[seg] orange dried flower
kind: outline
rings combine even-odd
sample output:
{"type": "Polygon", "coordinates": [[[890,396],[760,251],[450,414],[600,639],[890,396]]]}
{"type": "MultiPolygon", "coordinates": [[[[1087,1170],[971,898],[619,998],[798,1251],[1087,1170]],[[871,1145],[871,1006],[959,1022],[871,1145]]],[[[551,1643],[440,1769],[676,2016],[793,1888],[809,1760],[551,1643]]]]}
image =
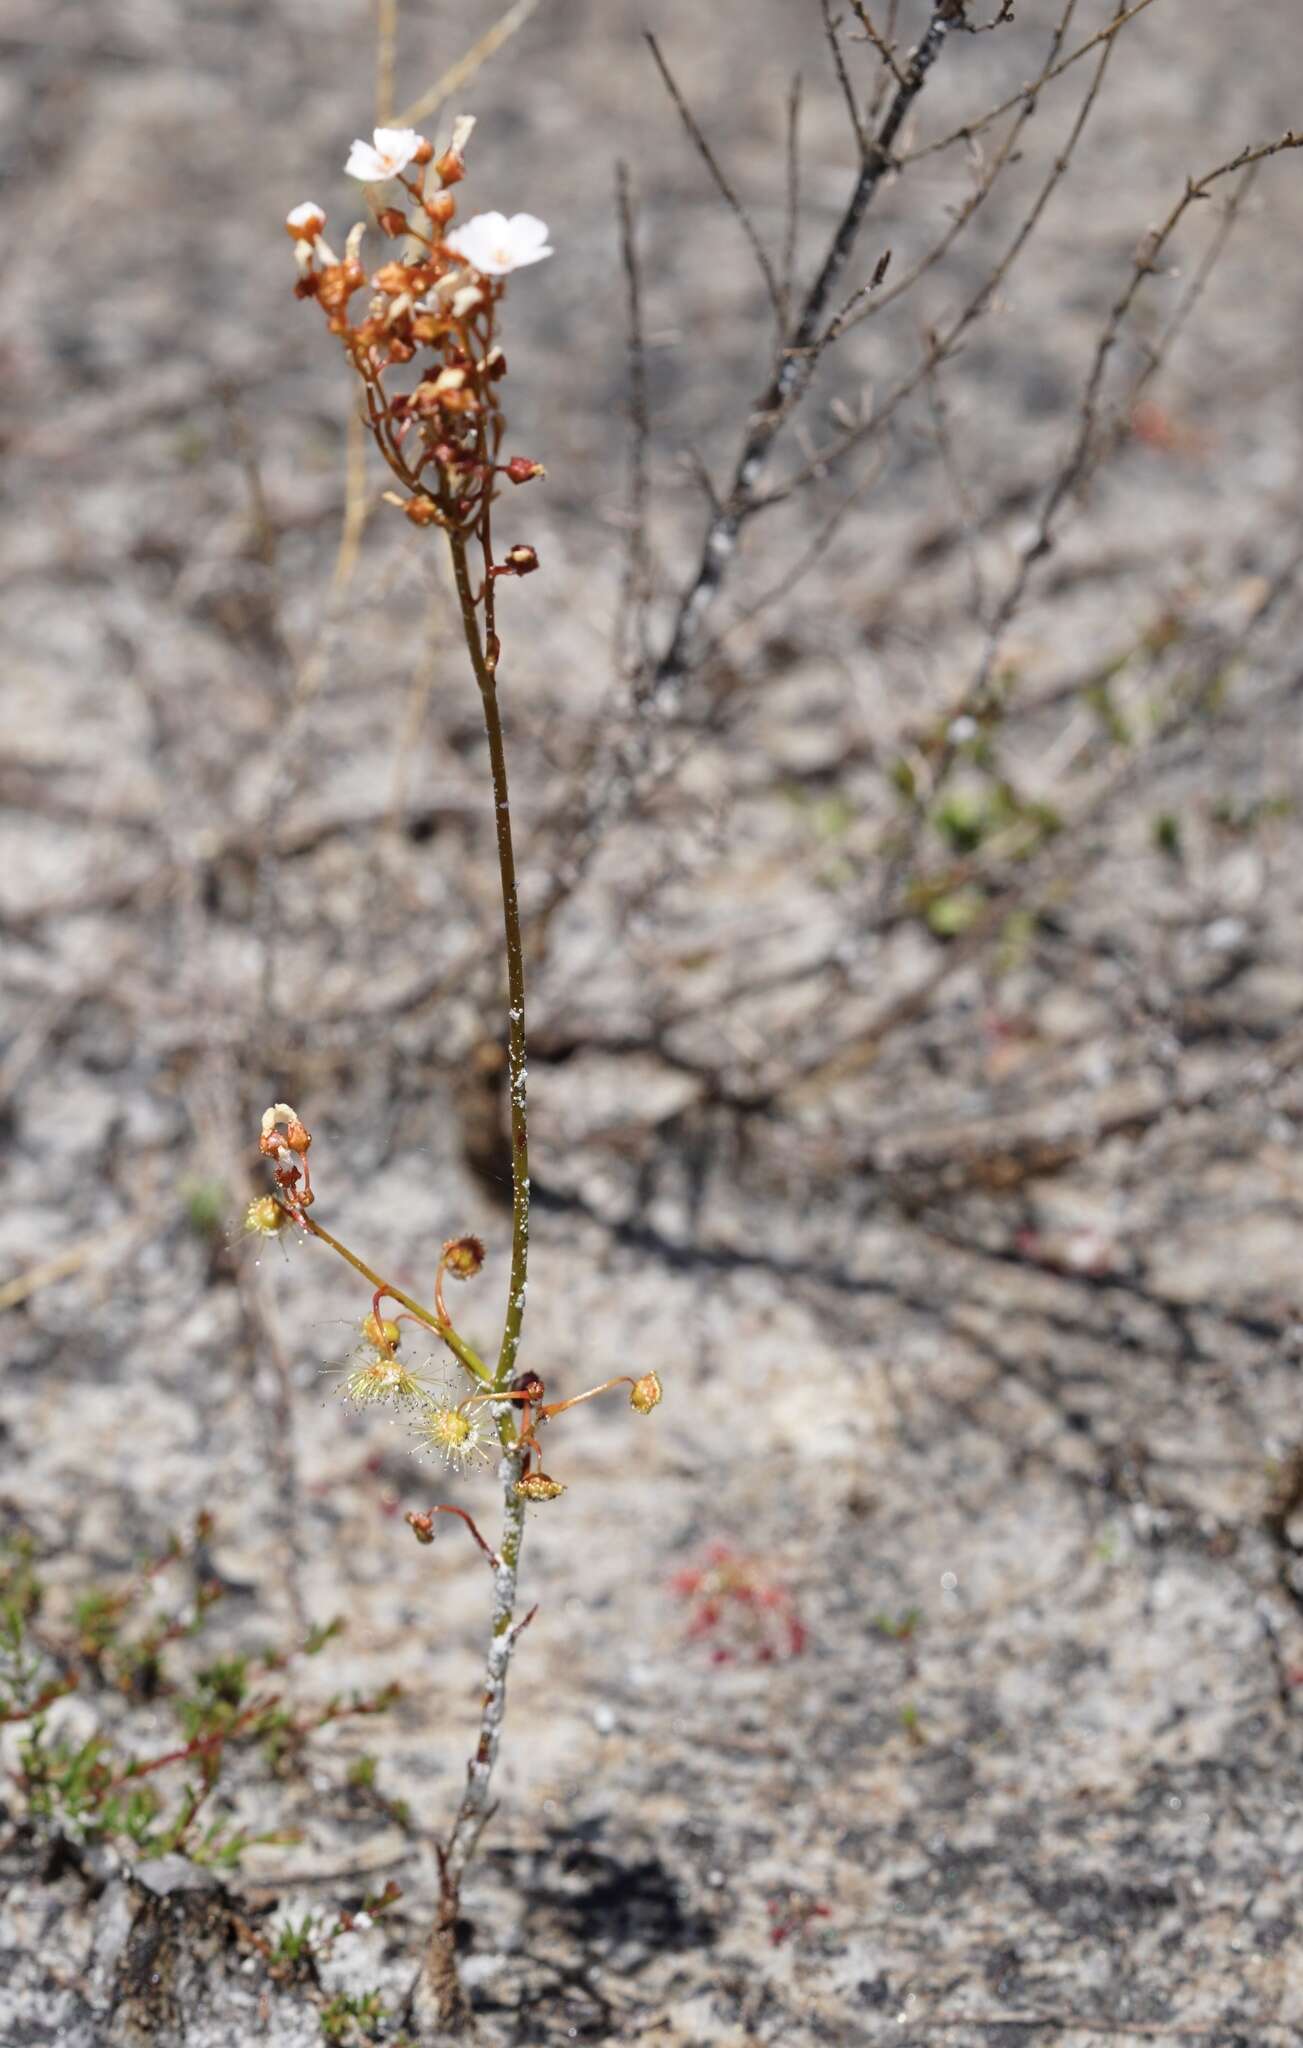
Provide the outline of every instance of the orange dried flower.
{"type": "Polygon", "coordinates": [[[438,515],[437,508],[430,499],[422,496],[415,496],[405,501],[402,508],[407,518],[417,527],[425,527],[438,523],[438,515]]]}
{"type": "Polygon", "coordinates": [[[396,295],[414,288],[408,266],[396,260],[392,260],[384,265],[375,273],[372,282],[375,289],[388,295],[396,295]]]}
{"type": "Polygon", "coordinates": [[[360,266],[338,263],[325,267],[319,274],[316,281],[316,294],[320,301],[328,310],[336,312],[344,310],[351,295],[365,281],[360,266]]]}

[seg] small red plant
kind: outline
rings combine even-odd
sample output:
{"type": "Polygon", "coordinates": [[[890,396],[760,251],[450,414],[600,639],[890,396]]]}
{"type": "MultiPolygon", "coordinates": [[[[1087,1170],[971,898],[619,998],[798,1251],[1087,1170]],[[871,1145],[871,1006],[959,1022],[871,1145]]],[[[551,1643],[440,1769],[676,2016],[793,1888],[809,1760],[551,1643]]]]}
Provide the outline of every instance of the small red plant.
{"type": "Polygon", "coordinates": [[[712,1662],[750,1661],[768,1663],[800,1656],[808,1646],[808,1633],[790,1589],[759,1560],[741,1555],[725,1544],[715,1543],[706,1550],[702,1562],[676,1573],[670,1582],[673,1593],[692,1604],[687,1627],[687,1640],[709,1642],[712,1662]]]}
{"type": "Polygon", "coordinates": [[[831,1918],[831,1908],[824,1903],[809,1898],[795,1891],[790,1891],[784,1894],[770,1897],[767,1902],[767,1911],[769,1918],[769,1940],[772,1947],[780,1946],[793,1937],[799,1943],[810,1933],[812,1921],[831,1918]]]}

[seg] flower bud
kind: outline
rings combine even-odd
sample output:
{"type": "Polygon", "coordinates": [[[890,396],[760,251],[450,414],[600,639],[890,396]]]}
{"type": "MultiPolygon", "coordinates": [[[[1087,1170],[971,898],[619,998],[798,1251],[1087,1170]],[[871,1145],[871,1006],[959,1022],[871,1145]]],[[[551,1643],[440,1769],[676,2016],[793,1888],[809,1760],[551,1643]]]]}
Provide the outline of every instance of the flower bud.
{"type": "Polygon", "coordinates": [[[377,223],[387,236],[396,237],[407,232],[407,219],[401,208],[387,207],[378,212],[377,223]]]}
{"type": "Polygon", "coordinates": [[[476,124],[475,116],[462,115],[455,117],[451,136],[448,146],[435,163],[435,173],[446,186],[461,180],[465,174],[464,151],[476,124]]]}
{"type": "Polygon", "coordinates": [[[504,565],[510,573],[521,576],[534,572],[540,567],[537,553],[533,546],[528,544],[515,544],[507,552],[504,565]]]}
{"type": "Polygon", "coordinates": [[[263,1114],[260,1127],[259,1149],[262,1156],[276,1158],[288,1150],[304,1156],[311,1145],[311,1136],[294,1109],[286,1103],[277,1103],[269,1107],[263,1114]]]}
{"type": "Polygon", "coordinates": [[[541,1403],[545,1395],[545,1386],[540,1376],[533,1370],[527,1369],[518,1374],[512,1381],[510,1391],[514,1394],[526,1396],[531,1403],[541,1403]]]}
{"type": "Polygon", "coordinates": [[[474,1235],[468,1234],[445,1242],[442,1249],[442,1261],[448,1273],[459,1280],[467,1280],[477,1275],[482,1268],[486,1257],[486,1250],[482,1241],[474,1235]]]}
{"type": "Polygon", "coordinates": [[[310,243],[319,235],[324,227],[326,217],[323,209],[314,202],[305,202],[295,207],[287,216],[285,224],[288,233],[296,241],[305,240],[310,243]]]}
{"type": "Polygon", "coordinates": [[[528,1474],[517,1481],[514,1490],[517,1496],[530,1502],[544,1502],[554,1500],[566,1491],[566,1486],[540,1471],[528,1474]]]}
{"type": "Polygon", "coordinates": [[[368,1343],[378,1350],[391,1353],[399,1347],[401,1340],[401,1332],[397,1322],[387,1319],[378,1321],[374,1310],[366,1316],[361,1325],[361,1334],[368,1343]]]}
{"type": "Polygon", "coordinates": [[[640,1414],[648,1414],[661,1402],[663,1395],[661,1384],[656,1372],[648,1372],[639,1378],[631,1390],[630,1399],[630,1406],[640,1414]]]}
{"type": "Polygon", "coordinates": [[[540,463],[524,456],[514,456],[503,466],[504,472],[513,484],[520,485],[536,478],[544,478],[547,473],[540,463]]]}
{"type": "Polygon", "coordinates": [[[432,1514],[427,1512],[409,1511],[405,1518],[419,1542],[426,1545],[432,1544],[434,1540],[435,1528],[432,1514]]]}
{"type": "Polygon", "coordinates": [[[441,191],[428,196],[424,203],[424,211],[436,227],[442,228],[453,218],[455,211],[455,202],[449,192],[441,191]]]}

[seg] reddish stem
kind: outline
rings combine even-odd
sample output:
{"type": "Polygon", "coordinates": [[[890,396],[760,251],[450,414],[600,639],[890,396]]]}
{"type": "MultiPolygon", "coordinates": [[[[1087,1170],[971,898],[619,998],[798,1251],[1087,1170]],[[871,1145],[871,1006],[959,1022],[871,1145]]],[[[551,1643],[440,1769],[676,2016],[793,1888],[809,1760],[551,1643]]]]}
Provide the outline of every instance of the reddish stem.
{"type": "Polygon", "coordinates": [[[502,1560],[483,1537],[472,1517],[464,1510],[455,1506],[444,1504],[438,1504],[428,1512],[454,1515],[463,1521],[486,1558],[495,1570],[501,1567],[502,1560]]]}
{"type": "Polygon", "coordinates": [[[274,1694],[253,1703],[239,1714],[228,1726],[206,1737],[194,1739],[191,1743],[143,1763],[134,1763],[109,1782],[109,1791],[177,1762],[186,1761],[214,1749],[219,1749],[251,1720],[268,1711],[278,1703],[280,1695],[274,1694]]]}

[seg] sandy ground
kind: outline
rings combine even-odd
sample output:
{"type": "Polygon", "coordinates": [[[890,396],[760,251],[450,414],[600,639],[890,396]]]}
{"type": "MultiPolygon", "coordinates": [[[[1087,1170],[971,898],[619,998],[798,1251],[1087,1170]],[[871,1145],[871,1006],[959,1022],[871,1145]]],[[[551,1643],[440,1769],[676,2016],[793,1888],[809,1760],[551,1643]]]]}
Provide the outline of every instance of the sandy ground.
{"type": "MultiPolygon", "coordinates": [[[[666,1383],[655,1418],[597,1402],[557,1425],[552,1461],[570,1492],[532,1515],[500,1806],[468,1892],[468,1969],[488,2041],[1079,2048],[1117,2037],[1276,2048],[1303,2031],[1303,1572],[1297,1495],[1300,910],[1298,609],[1302,158],[1263,167],[1136,433],[1077,497],[1003,649],[1014,684],[1003,769],[1065,829],[1004,860],[991,930],[939,932],[910,897],[891,767],[962,692],[1036,506],[1070,444],[1092,348],[1144,235],[1196,174],[1299,119],[1303,18],[1293,0],[1157,0],[1121,40],[1089,126],[1032,244],[932,396],[921,390],[853,478],[867,487],[808,576],[792,576],[835,481],[757,521],[719,626],[778,589],[709,667],[680,769],[612,830],[532,962],[535,1232],[526,1357],[560,1391],[636,1366],[666,1383]],[[717,1546],[738,1562],[715,1629],[674,1586],[717,1546]]],[[[212,1808],[226,1826],[288,1833],[219,1877],[33,1831],[13,1789],[0,1843],[0,2036],[9,2044],[316,2042],[332,1994],[402,1996],[474,1720],[487,1587],[459,1529],[420,1549],[401,1516],[441,1495],[492,1519],[492,1475],[441,1481],[391,1420],[350,1412],[321,1371],[349,1354],[366,1293],[317,1246],[254,1253],[223,1230],[258,1184],[258,1112],[288,1096],[313,1124],[322,1221],[417,1291],[448,1234],[480,1230],[491,1264],[463,1301],[468,1332],[492,1343],[509,1239],[495,1102],[477,1061],[498,1028],[495,877],[477,705],[457,661],[451,609],[422,537],[374,516],[348,588],[328,599],[344,504],[344,370],[290,284],[282,215],[309,194],[347,222],[343,152],[371,118],[374,35],[366,7],[10,0],[0,24],[5,211],[0,1113],[5,1145],[0,1516],[34,1546],[52,1641],[90,1586],[116,1587],[204,1508],[224,1597],[187,1658],[293,1640],[302,1615],[348,1627],[286,1683],[299,1702],[401,1683],[392,1713],[324,1728],[279,1777],[254,1753],[233,1759],[212,1808]],[[289,1915],[336,1913],[391,1877],[402,1901],[322,1960],[318,1983],[270,1975],[258,1939],[289,1915]]],[[[474,84],[473,204],[546,217],[559,254],[511,287],[512,437],[550,476],[509,508],[545,571],[508,593],[504,679],[528,910],[565,856],[565,802],[609,699],[629,446],[614,162],[627,159],[640,197],[661,596],[690,562],[704,513],[689,454],[722,479],[770,349],[763,286],[658,88],[640,37],[652,26],[771,247],[782,237],[784,97],[794,67],[806,80],[800,274],[810,275],[850,183],[849,137],[814,6],[786,0],[548,0],[474,84]]],[[[1008,246],[1082,99],[1086,64],[1046,91],[1018,161],[940,267],[850,344],[807,417],[808,448],[891,387],[1008,246]]],[[[952,39],[906,141],[944,134],[1025,82],[1047,44],[1047,9],[1030,0],[1000,34],[952,39]]],[[[881,195],[855,279],[889,247],[896,277],[943,231],[971,178],[962,150],[924,160],[881,195]]],[[[412,100],[493,16],[444,0],[401,20],[396,98],[412,100]]],[[[171,1723],[84,1671],[54,1725],[157,1751],[171,1723]]],[[[1118,348],[1125,376],[1178,304],[1221,217],[1208,201],[1118,348]]],[[[156,1597],[179,1611],[187,1574],[172,1567],[156,1597]]],[[[1074,42],[1113,11],[1082,4],[1074,42]]]]}

